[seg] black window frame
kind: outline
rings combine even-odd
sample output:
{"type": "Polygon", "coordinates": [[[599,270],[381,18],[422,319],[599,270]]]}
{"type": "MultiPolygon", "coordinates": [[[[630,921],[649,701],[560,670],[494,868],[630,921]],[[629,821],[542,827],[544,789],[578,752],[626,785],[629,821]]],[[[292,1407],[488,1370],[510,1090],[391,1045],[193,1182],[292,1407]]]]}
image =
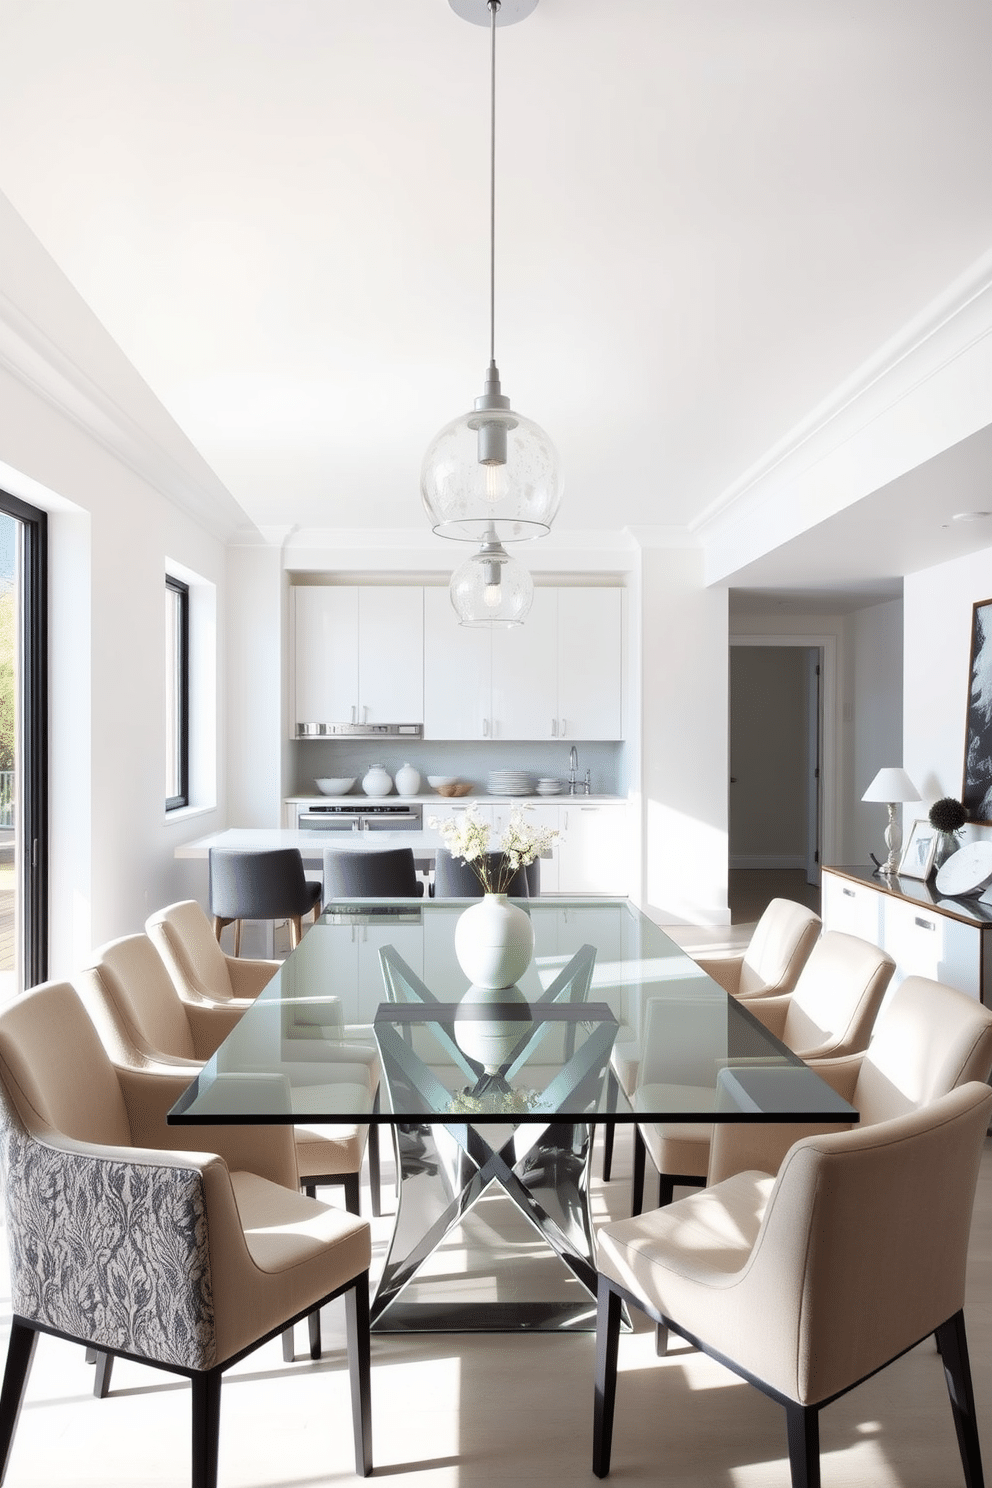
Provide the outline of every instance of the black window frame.
{"type": "Polygon", "coordinates": [[[18,728],[22,778],[17,782],[20,799],[20,828],[23,833],[20,890],[22,897],[21,915],[24,932],[20,950],[22,981],[25,990],[47,979],[48,972],[49,928],[49,754],[48,539],[47,513],[0,489],[0,511],[21,523],[21,684],[18,695],[19,713],[18,728]]]}
{"type": "Polygon", "coordinates": [[[178,688],[176,725],[178,737],[179,794],[166,797],[165,808],[167,812],[187,807],[190,803],[189,778],[190,696],[190,623],[189,584],[167,573],[165,579],[166,590],[178,596],[177,676],[178,688]]]}

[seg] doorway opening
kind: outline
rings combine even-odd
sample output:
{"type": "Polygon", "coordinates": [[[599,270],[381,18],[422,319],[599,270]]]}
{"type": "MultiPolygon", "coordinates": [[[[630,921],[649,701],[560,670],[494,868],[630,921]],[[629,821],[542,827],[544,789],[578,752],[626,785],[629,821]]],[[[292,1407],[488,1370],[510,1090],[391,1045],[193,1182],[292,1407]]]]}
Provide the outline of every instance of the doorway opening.
{"type": "Polygon", "coordinates": [[[47,525],[46,514],[0,491],[0,997],[8,997],[46,978],[48,937],[47,832],[47,525]]]}
{"type": "Polygon", "coordinates": [[[730,657],[729,891],[732,922],[751,923],[773,897],[789,897],[819,910],[820,867],[823,860],[824,738],[824,649],[805,638],[794,640],[739,638],[732,642],[730,657]]]}

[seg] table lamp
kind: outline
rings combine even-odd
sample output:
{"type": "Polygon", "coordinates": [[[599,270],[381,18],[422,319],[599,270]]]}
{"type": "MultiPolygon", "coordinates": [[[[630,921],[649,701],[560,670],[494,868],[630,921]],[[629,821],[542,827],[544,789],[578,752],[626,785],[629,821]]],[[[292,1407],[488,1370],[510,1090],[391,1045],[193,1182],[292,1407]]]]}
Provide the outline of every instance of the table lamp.
{"type": "Polygon", "coordinates": [[[902,767],[884,767],[879,770],[861,799],[866,802],[879,802],[888,804],[888,822],[885,832],[885,842],[889,851],[887,861],[879,866],[878,872],[888,874],[897,873],[901,853],[903,833],[896,809],[898,803],[921,800],[919,793],[902,767]]]}

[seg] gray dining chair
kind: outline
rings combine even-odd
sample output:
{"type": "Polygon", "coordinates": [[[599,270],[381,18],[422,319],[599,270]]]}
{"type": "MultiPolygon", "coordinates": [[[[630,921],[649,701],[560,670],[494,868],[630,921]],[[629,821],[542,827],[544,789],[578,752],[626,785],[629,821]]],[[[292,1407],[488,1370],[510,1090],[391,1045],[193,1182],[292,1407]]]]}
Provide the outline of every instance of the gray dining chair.
{"type": "MultiPolygon", "coordinates": [[[[470,864],[459,858],[454,857],[445,848],[438,848],[435,863],[433,892],[436,898],[481,898],[484,894],[484,889],[477,874],[470,864]]],[[[507,883],[506,891],[510,897],[517,898],[531,897],[530,884],[527,867],[519,867],[507,883]]],[[[493,870],[503,856],[498,852],[492,852],[486,855],[493,870]]]]}
{"type": "Polygon", "coordinates": [[[417,875],[412,848],[402,847],[378,851],[325,849],[323,859],[324,889],[324,903],[336,898],[416,898],[424,896],[424,885],[417,875]]]}
{"type": "Polygon", "coordinates": [[[306,879],[301,854],[297,848],[245,851],[211,848],[209,852],[209,905],[218,942],[225,926],[233,922],[235,956],[240,954],[242,920],[289,920],[292,948],[298,946],[302,937],[302,917],[320,909],[321,885],[306,879]]]}

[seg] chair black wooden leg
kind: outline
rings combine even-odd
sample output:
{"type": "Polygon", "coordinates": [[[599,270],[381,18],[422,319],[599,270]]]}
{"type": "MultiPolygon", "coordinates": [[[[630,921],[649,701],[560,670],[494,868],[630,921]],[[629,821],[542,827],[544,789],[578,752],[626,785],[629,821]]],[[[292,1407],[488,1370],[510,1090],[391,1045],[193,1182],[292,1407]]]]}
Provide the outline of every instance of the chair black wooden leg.
{"type": "Polygon", "coordinates": [[[959,1311],[936,1330],[937,1343],[941,1354],[967,1488],[985,1488],[975,1410],[975,1405],[963,1313],[959,1311]]]}
{"type": "Polygon", "coordinates": [[[379,1217],[381,1213],[380,1141],[378,1124],[374,1123],[370,1125],[367,1147],[368,1153],[369,1175],[371,1198],[371,1210],[373,1217],[379,1217]]]}
{"type": "Polygon", "coordinates": [[[220,1407],[222,1372],[217,1368],[192,1376],[192,1488],[216,1488],[217,1479],[220,1407]]]}
{"type": "Polygon", "coordinates": [[[609,1475],[616,1391],[618,1349],[621,1318],[621,1299],[604,1277],[600,1277],[598,1286],[594,1419],[593,1473],[600,1478],[609,1475]]]}
{"type": "Polygon", "coordinates": [[[365,1272],[345,1294],[346,1331],[351,1390],[356,1472],[361,1477],[369,1476],[372,1470],[370,1324],[368,1276],[365,1272]]]}
{"type": "Polygon", "coordinates": [[[631,1213],[634,1217],[641,1212],[643,1201],[646,1149],[639,1129],[635,1124],[634,1130],[633,1169],[631,1196],[631,1213]]]}
{"type": "Polygon", "coordinates": [[[821,1488],[819,1445],[818,1407],[789,1404],[786,1408],[788,1442],[791,1472],[792,1488],[821,1488]]]}
{"type": "Polygon", "coordinates": [[[344,1175],[343,1183],[346,1209],[354,1215],[360,1215],[360,1176],[357,1172],[344,1175]]]}
{"type": "Polygon", "coordinates": [[[659,1174],[658,1193],[658,1208],[665,1207],[673,1202],[675,1182],[673,1176],[668,1174],[659,1174]]]}
{"type": "Polygon", "coordinates": [[[656,1344],[655,1342],[656,1354],[659,1357],[666,1357],[667,1353],[669,1336],[669,1328],[663,1323],[656,1324],[656,1344]]]}
{"type": "Polygon", "coordinates": [[[604,1126],[602,1176],[604,1181],[609,1181],[611,1175],[614,1144],[615,1122],[607,1122],[604,1126]]]}
{"type": "Polygon", "coordinates": [[[16,1320],[12,1323],[2,1387],[0,1391],[0,1484],[4,1478],[9,1459],[10,1451],[34,1355],[38,1335],[36,1330],[16,1320]]]}
{"type": "Polygon", "coordinates": [[[105,1399],[109,1393],[114,1361],[114,1355],[103,1351],[98,1351],[95,1362],[96,1366],[93,1390],[94,1396],[99,1399],[105,1399]]]}
{"type": "Polygon", "coordinates": [[[291,1325],[282,1331],[282,1348],[283,1360],[286,1364],[294,1362],[295,1356],[295,1346],[294,1329],[291,1325]]]}
{"type": "Polygon", "coordinates": [[[320,1360],[322,1351],[321,1329],[320,1310],[315,1308],[308,1316],[307,1320],[308,1326],[309,1350],[311,1359],[315,1361],[320,1360]]]}

